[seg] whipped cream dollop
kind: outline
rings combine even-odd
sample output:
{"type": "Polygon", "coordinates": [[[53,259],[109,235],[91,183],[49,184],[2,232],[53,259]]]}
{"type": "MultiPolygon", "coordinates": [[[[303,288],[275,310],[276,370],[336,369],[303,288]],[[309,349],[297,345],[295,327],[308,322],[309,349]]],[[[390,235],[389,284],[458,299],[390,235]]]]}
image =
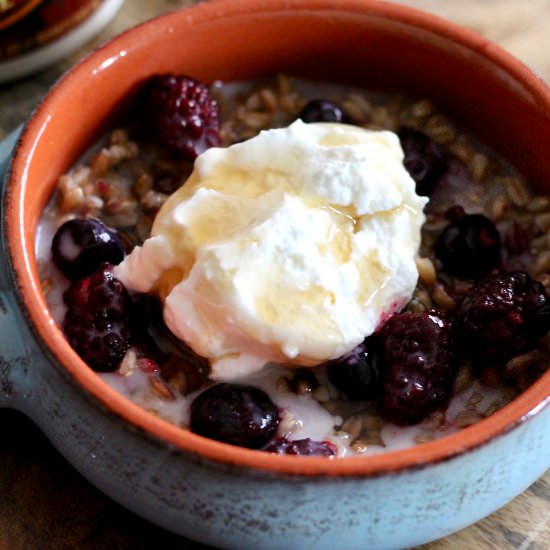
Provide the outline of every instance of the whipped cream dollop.
{"type": "Polygon", "coordinates": [[[388,131],[371,131],[350,125],[330,123],[306,124],[299,120],[286,128],[264,131],[250,140],[224,148],[211,148],[197,158],[192,175],[165,203],[155,219],[151,237],[138,247],[115,269],[115,275],[131,290],[158,294],[163,303],[164,320],[172,332],[199,354],[210,359],[213,379],[226,380],[242,377],[272,362],[308,367],[344,355],[377,329],[381,322],[408,302],[419,278],[415,262],[427,198],[416,195],[414,182],[403,165],[403,153],[397,135],[388,131]]]}

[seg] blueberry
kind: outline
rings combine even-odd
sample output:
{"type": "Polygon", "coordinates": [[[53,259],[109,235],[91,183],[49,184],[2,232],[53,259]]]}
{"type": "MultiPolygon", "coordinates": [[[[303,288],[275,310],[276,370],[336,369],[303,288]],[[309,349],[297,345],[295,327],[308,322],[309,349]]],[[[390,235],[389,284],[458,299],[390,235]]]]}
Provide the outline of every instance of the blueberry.
{"type": "Polygon", "coordinates": [[[327,100],[319,99],[308,101],[296,117],[306,123],[325,122],[350,123],[350,117],[341,107],[327,100]]]}
{"type": "Polygon", "coordinates": [[[51,248],[54,263],[67,278],[74,280],[90,275],[96,271],[102,263],[109,263],[115,265],[121,262],[124,257],[124,248],[115,230],[108,227],[99,220],[93,218],[85,219],[77,218],[66,222],[58,229],[53,239],[51,248]]]}
{"type": "Polygon", "coordinates": [[[462,208],[454,207],[447,212],[447,217],[451,218],[451,222],[440,235],[435,245],[435,254],[442,264],[445,271],[451,275],[468,278],[480,278],[499,265],[501,241],[499,232],[491,220],[482,214],[465,214],[462,208]]]}
{"type": "Polygon", "coordinates": [[[339,358],[327,362],[328,374],[330,382],[347,396],[351,400],[357,401],[373,399],[378,396],[380,387],[380,375],[377,364],[373,360],[373,355],[372,351],[375,346],[375,338],[371,336],[348,353],[339,358]]]}
{"type": "Polygon", "coordinates": [[[398,133],[404,153],[404,165],[416,184],[416,189],[419,194],[424,195],[428,195],[441,176],[445,173],[449,161],[448,156],[444,149],[425,134],[418,130],[407,126],[403,126],[399,129],[398,133]]]}
{"type": "Polygon", "coordinates": [[[279,423],[279,415],[277,407],[271,400],[267,394],[260,390],[251,386],[225,383],[221,383],[213,386],[201,393],[191,404],[190,427],[193,432],[212,439],[239,446],[254,449],[259,449],[265,446],[275,434],[279,423]]]}

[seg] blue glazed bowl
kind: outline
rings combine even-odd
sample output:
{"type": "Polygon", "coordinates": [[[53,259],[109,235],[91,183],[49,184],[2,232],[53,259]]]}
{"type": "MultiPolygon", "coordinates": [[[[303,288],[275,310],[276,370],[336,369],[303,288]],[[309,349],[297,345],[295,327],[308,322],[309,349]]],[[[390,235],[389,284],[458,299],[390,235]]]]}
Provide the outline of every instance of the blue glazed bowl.
{"type": "Polygon", "coordinates": [[[239,448],[208,440],[162,421],[121,397],[92,372],[68,345],[48,310],[37,272],[34,243],[39,216],[59,177],[106,126],[139,83],[156,72],[185,72],[205,81],[252,78],[281,71],[293,74],[431,97],[463,126],[512,162],[538,189],[549,191],[546,176],[550,171],[550,92],[528,69],[482,37],[421,12],[400,6],[365,0],[234,0],[212,2],[157,18],[118,37],[81,62],[52,90],[23,130],[8,170],[6,162],[17,136],[11,136],[0,152],[0,169],[8,174],[3,178],[0,280],[0,406],[16,408],[29,416],[81,473],[113,499],[160,526],[202,542],[224,548],[255,549],[317,548],[399,548],[423,543],[450,533],[484,517],[524,490],[550,466],[550,406],[550,371],[504,409],[457,434],[409,449],[374,456],[339,459],[281,456],[239,448]]]}

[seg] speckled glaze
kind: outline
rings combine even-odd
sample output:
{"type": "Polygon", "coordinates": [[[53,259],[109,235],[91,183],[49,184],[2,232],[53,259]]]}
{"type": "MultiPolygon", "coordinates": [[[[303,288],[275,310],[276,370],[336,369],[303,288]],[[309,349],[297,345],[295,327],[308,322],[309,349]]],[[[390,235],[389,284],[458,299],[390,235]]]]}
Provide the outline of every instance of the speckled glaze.
{"type": "MultiPolygon", "coordinates": [[[[550,466],[550,406],[550,371],[510,405],[487,419],[452,436],[398,452],[339,460],[281,456],[233,447],[205,439],[168,424],[133,405],[102,382],[69,347],[48,312],[40,287],[34,256],[34,236],[39,215],[58,177],[105,126],[122,102],[151,74],[167,71],[185,72],[205,81],[249,78],[278,71],[431,97],[456,120],[515,164],[533,184],[550,192],[545,176],[550,170],[550,91],[524,66],[481,37],[425,14],[401,6],[363,0],[235,0],[211,2],[157,19],[120,36],[84,60],[53,89],[23,131],[3,187],[0,277],[0,405],[20,409],[38,424],[56,446],[93,484],[122,504],[163,527],[214,546],[243,549],[334,548],[402,548],[436,539],[482,518],[521,492],[550,466]]],[[[15,135],[0,147],[0,172],[5,170],[15,135]]]]}

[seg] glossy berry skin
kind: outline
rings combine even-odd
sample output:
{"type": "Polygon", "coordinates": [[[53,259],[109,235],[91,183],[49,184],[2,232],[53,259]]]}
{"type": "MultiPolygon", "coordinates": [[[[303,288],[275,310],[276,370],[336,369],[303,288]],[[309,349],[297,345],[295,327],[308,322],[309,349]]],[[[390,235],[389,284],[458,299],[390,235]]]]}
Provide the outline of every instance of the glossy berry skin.
{"type": "Polygon", "coordinates": [[[389,319],[379,332],[380,348],[378,352],[384,379],[383,386],[382,412],[388,420],[401,425],[415,424],[424,419],[431,413],[445,406],[451,397],[454,380],[457,373],[454,328],[451,322],[443,312],[432,310],[424,312],[406,312],[395,315],[389,319]]]}
{"type": "Polygon", "coordinates": [[[398,134],[405,155],[403,163],[405,167],[416,184],[416,192],[422,195],[429,195],[432,189],[439,179],[445,172],[448,166],[449,161],[448,156],[444,149],[438,144],[421,131],[407,126],[403,126],[399,129],[398,134]]]}
{"type": "Polygon", "coordinates": [[[145,118],[148,122],[154,137],[158,143],[184,158],[189,160],[193,160],[208,148],[220,145],[220,132],[219,111],[217,103],[211,96],[207,86],[193,79],[182,75],[164,74],[152,77],[146,85],[142,102],[142,107],[145,118]]]}
{"type": "Polygon", "coordinates": [[[54,263],[67,278],[74,280],[90,275],[96,271],[102,263],[109,263],[115,265],[121,262],[124,257],[124,248],[115,230],[108,227],[98,219],[92,218],[76,218],[66,222],[58,228],[53,239],[51,249],[54,263]]]}
{"type": "Polygon", "coordinates": [[[223,442],[252,449],[259,449],[265,446],[275,434],[279,423],[279,413],[277,407],[265,392],[251,386],[226,383],[220,383],[209,388],[197,396],[191,405],[190,425],[191,431],[200,435],[223,442]]]}
{"type": "Polygon", "coordinates": [[[310,456],[322,456],[329,457],[337,455],[337,449],[335,445],[328,441],[317,442],[308,438],[297,440],[289,440],[284,437],[279,437],[272,441],[265,447],[262,450],[273,453],[283,455],[310,456]]]}
{"type": "Polygon", "coordinates": [[[533,281],[527,273],[515,272],[496,274],[481,281],[464,297],[457,309],[456,313],[466,346],[474,361],[487,365],[503,366],[505,362],[514,356],[526,352],[535,346],[537,340],[550,329],[550,301],[543,286],[537,281],[533,281]]]}
{"type": "Polygon", "coordinates": [[[306,123],[325,122],[350,123],[350,117],[341,107],[327,100],[319,99],[309,101],[302,109],[296,117],[306,123]]]}
{"type": "Polygon", "coordinates": [[[367,339],[348,353],[336,359],[330,361],[326,363],[329,380],[334,386],[345,394],[351,401],[359,401],[372,399],[378,396],[380,389],[380,381],[381,379],[377,364],[373,359],[373,349],[375,345],[375,341],[372,337],[367,339]]]}
{"type": "Polygon", "coordinates": [[[130,346],[131,334],[128,324],[123,321],[116,321],[97,319],[93,319],[89,317],[82,317],[69,310],[64,319],[64,331],[69,343],[86,363],[96,372],[111,372],[116,370],[130,346]]]}
{"type": "Polygon", "coordinates": [[[63,296],[68,309],[64,319],[63,329],[69,343],[88,365],[95,371],[108,372],[116,369],[132,342],[132,315],[133,307],[131,299],[122,283],[113,276],[111,265],[103,264],[97,272],[90,276],[73,283],[63,296]]]}
{"type": "Polygon", "coordinates": [[[493,222],[483,214],[465,214],[463,209],[461,213],[455,208],[452,213],[453,218],[438,238],[435,245],[435,255],[441,261],[443,268],[448,274],[464,278],[480,278],[499,265],[501,256],[501,241],[499,232],[493,222]]]}

